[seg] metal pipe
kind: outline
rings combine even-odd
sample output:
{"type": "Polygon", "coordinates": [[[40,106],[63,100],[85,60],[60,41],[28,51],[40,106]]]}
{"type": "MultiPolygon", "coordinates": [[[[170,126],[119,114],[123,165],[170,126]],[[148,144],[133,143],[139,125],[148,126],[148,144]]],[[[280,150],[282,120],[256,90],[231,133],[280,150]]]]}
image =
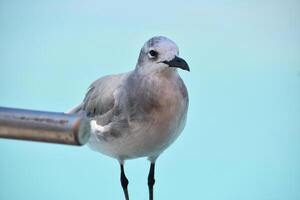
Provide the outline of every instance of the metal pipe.
{"type": "Polygon", "coordinates": [[[54,112],[49,112],[29,110],[12,108],[8,108],[0,107],[0,138],[4,138],[25,140],[45,142],[62,144],[79,145],[84,145],[88,140],[90,136],[90,126],[88,120],[85,116],[81,115],[73,114],[69,114],[54,112]]]}

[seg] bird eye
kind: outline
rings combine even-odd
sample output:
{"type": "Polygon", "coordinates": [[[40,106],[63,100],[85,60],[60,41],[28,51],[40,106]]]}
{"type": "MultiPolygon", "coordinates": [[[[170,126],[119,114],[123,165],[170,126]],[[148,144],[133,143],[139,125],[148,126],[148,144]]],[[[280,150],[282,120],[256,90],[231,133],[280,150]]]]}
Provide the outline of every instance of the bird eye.
{"type": "Polygon", "coordinates": [[[157,57],[158,53],[157,51],[151,50],[149,52],[149,56],[150,58],[154,58],[157,57]]]}

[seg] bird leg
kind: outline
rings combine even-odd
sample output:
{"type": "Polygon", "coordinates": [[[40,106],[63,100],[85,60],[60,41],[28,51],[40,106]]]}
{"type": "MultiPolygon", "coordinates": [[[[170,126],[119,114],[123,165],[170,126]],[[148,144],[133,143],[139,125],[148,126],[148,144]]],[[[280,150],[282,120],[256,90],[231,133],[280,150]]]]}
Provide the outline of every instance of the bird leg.
{"type": "Polygon", "coordinates": [[[155,181],[154,175],[155,167],[155,163],[151,163],[150,168],[149,174],[148,176],[148,180],[149,196],[149,200],[153,200],[153,188],[155,181]]]}
{"type": "Polygon", "coordinates": [[[129,196],[127,187],[129,182],[125,174],[124,169],[124,165],[122,164],[120,164],[121,171],[121,175],[120,177],[121,183],[125,197],[125,200],[129,200],[129,196]]]}

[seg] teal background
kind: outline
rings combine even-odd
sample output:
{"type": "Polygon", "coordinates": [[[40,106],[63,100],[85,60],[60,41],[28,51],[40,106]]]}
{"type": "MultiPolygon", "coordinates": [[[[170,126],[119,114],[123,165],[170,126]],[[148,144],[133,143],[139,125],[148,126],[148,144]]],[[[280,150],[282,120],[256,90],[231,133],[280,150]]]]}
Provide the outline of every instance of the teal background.
{"type": "MultiPolygon", "coordinates": [[[[164,35],[175,41],[180,49],[180,54],[190,65],[191,73],[180,71],[189,91],[190,99],[190,106],[186,128],[180,138],[157,160],[155,199],[256,200],[300,200],[300,20],[300,2],[296,0],[253,1],[249,0],[241,1],[226,0],[216,1],[112,1],[80,0],[26,1],[0,0],[0,106],[56,111],[66,111],[81,101],[90,83],[98,77],[108,74],[128,71],[134,68],[140,48],[146,40],[155,35],[164,35]]],[[[92,151],[87,147],[78,147],[0,139],[0,200],[28,200],[124,199],[119,180],[119,166],[115,160],[92,151]]],[[[148,199],[147,185],[148,163],[145,158],[126,162],[126,171],[130,182],[129,187],[131,199],[148,199]]]]}

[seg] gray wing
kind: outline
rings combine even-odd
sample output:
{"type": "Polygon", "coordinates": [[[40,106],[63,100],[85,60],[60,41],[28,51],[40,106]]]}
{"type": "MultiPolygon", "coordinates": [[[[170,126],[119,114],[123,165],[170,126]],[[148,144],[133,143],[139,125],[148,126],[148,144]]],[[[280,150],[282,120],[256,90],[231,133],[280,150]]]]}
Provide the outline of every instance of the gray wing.
{"type": "Polygon", "coordinates": [[[80,105],[72,109],[70,113],[80,113],[84,111],[89,118],[93,118],[97,120],[97,123],[101,124],[102,126],[107,124],[111,122],[117,102],[116,97],[118,90],[122,85],[124,81],[128,75],[128,73],[123,74],[111,75],[102,77],[91,84],[83,101],[80,105]]]}

